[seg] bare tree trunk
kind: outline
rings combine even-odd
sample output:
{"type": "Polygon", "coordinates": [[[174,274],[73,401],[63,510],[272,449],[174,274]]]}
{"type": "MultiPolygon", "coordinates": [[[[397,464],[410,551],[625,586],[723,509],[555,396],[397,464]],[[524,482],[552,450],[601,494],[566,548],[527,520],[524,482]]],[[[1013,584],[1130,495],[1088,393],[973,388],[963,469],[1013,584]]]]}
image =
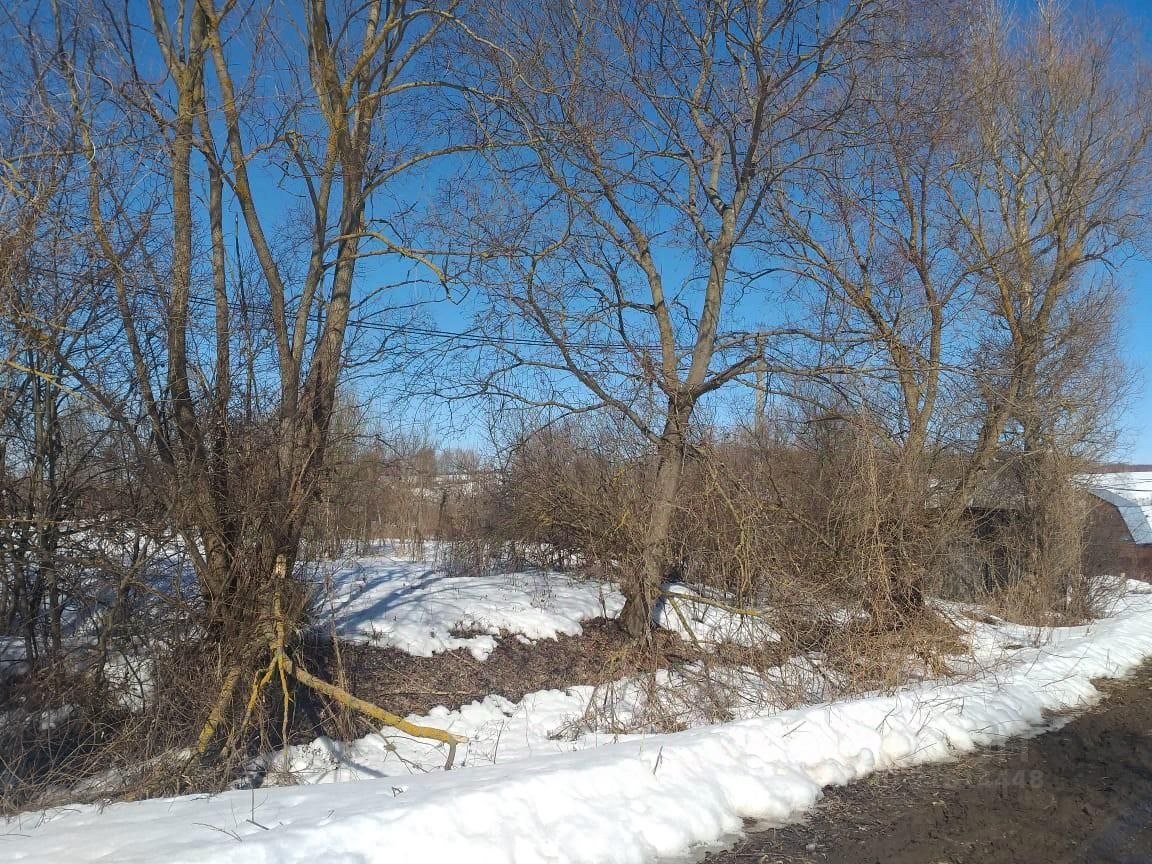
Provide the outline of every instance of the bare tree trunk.
{"type": "Polygon", "coordinates": [[[477,135],[498,145],[489,163],[496,188],[508,188],[507,205],[483,231],[475,231],[477,215],[469,212],[459,227],[468,281],[485,285],[504,316],[478,315],[480,327],[494,327],[495,355],[480,384],[485,394],[557,415],[602,409],[633,425],[655,456],[655,474],[645,492],[646,521],[638,536],[640,572],[622,580],[627,599],[623,625],[636,638],[648,638],[653,600],[669,564],[668,547],[683,474],[689,423],[701,398],[762,367],[767,346],[778,338],[776,330],[747,332],[728,319],[734,294],[764,290],[757,274],[747,267],[773,207],[780,205],[811,155],[811,137],[840,110],[843,90],[823,86],[838,75],[852,31],[879,7],[873,0],[850,0],[827,19],[814,4],[727,4],[696,0],[683,5],[547,0],[529,8],[512,2],[489,3],[460,51],[470,58],[469,109],[462,119],[477,126],[477,135]],[[510,319],[527,327],[533,339],[504,341],[499,331],[510,319]],[[544,383],[517,378],[543,368],[544,383]]]}
{"type": "Polygon", "coordinates": [[[678,508],[678,501],[687,454],[686,439],[689,411],[679,410],[670,413],[659,444],[655,477],[651,489],[652,501],[644,534],[641,555],[641,569],[633,584],[626,583],[624,587],[626,602],[620,618],[621,625],[627,634],[636,639],[648,639],[651,633],[653,608],[661,585],[667,576],[670,561],[669,544],[674,518],[678,508]]]}

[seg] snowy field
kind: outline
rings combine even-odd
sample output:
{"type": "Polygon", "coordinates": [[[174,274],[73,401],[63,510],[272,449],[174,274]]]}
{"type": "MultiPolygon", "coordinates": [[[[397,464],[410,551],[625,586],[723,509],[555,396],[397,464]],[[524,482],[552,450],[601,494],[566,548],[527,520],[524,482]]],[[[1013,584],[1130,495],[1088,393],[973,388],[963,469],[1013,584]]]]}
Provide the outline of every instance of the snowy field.
{"type": "Polygon", "coordinates": [[[533,640],[581,633],[580,621],[601,617],[616,617],[623,605],[623,598],[614,587],[549,572],[505,573],[475,576],[452,576],[424,561],[413,561],[393,556],[360,558],[334,566],[322,566],[315,578],[320,616],[339,637],[383,647],[395,647],[413,655],[426,657],[463,647],[481,662],[493,651],[501,631],[533,640]]]}
{"type": "MultiPolygon", "coordinates": [[[[266,757],[267,785],[223,794],[118,804],[102,809],[81,805],[21,816],[0,829],[0,860],[26,862],[228,862],[368,864],[372,862],[643,862],[681,858],[736,835],[745,819],[785,821],[815,804],[825,785],[846,783],[874,771],[948,758],[974,747],[1044,730],[1053,713],[1086,706],[1100,698],[1091,679],[1121,676],[1152,654],[1152,594],[1146,584],[1132,582],[1110,617],[1088,626],[1042,631],[1001,622],[979,623],[957,616],[973,644],[973,667],[963,679],[926,681],[901,691],[781,711],[750,707],[733,722],[661,735],[574,733],[572,722],[586,711],[596,692],[586,687],[532,693],[516,704],[495,695],[455,711],[439,708],[416,720],[466,735],[456,771],[440,772],[444,754],[429,745],[388,733],[345,743],[321,740],[266,757]],[[296,785],[275,786],[277,769],[287,766],[296,785]]],[[[579,631],[581,620],[619,611],[619,593],[559,575],[499,574],[486,577],[451,577],[422,564],[374,557],[322,574],[331,627],[345,636],[425,655],[458,647],[485,658],[498,638],[540,639],[579,631]]],[[[721,623],[710,606],[683,615],[703,636],[714,635],[721,623]]],[[[643,702],[640,685],[624,680],[615,691],[623,714],[643,702]]]]}

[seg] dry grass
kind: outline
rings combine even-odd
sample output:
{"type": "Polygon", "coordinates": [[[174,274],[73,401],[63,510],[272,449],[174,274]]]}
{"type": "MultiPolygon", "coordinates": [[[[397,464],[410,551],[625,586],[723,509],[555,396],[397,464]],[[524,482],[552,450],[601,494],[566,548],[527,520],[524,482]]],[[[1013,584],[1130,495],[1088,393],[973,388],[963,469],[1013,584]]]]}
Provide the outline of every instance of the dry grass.
{"type": "MultiPolygon", "coordinates": [[[[416,657],[397,649],[353,643],[313,642],[306,646],[305,661],[320,674],[345,681],[353,690],[401,715],[425,714],[438,705],[454,710],[495,693],[515,702],[534,691],[585,685],[598,685],[673,662],[668,656],[643,650],[627,639],[614,622],[598,619],[582,623],[583,634],[524,642],[507,633],[501,637],[495,650],[481,663],[463,649],[439,653],[431,657],[416,657]]],[[[321,733],[350,739],[376,730],[368,721],[358,720],[351,729],[343,728],[341,712],[322,701],[301,693],[291,731],[293,743],[305,743],[321,733]]]]}
{"type": "Polygon", "coordinates": [[[97,666],[71,657],[32,668],[28,674],[9,680],[0,701],[0,776],[0,814],[70,803],[128,800],[198,791],[216,791],[224,786],[220,765],[192,760],[188,755],[202,717],[203,694],[218,686],[218,678],[193,645],[179,650],[159,650],[135,660],[147,668],[140,681],[111,679],[97,666]]]}

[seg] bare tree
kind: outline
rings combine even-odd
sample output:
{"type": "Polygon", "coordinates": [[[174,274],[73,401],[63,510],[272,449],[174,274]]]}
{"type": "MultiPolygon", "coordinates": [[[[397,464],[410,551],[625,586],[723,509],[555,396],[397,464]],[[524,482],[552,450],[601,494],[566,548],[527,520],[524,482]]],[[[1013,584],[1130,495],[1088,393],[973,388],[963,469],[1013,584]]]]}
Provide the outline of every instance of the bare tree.
{"type": "MultiPolygon", "coordinates": [[[[795,199],[775,210],[781,239],[777,254],[795,276],[820,327],[815,328],[816,365],[835,357],[838,371],[806,389],[814,422],[852,422],[857,428],[848,445],[868,450],[888,467],[889,494],[872,500],[889,508],[864,519],[899,549],[875,542],[857,544],[860,551],[882,558],[882,566],[868,563],[879,583],[869,594],[874,622],[884,627],[919,609],[928,564],[949,526],[941,524],[935,538],[927,523],[939,508],[941,459],[955,448],[953,414],[939,409],[957,394],[957,381],[970,360],[961,329],[972,324],[971,308],[975,284],[965,244],[972,242],[959,231],[950,204],[950,187],[959,182],[956,145],[980,95],[955,74],[962,57],[967,3],[896,6],[894,13],[878,19],[849,66],[847,78],[858,97],[826,134],[827,144],[817,153],[807,182],[794,191],[795,199]]],[[[848,509],[860,503],[843,498],[839,502],[848,509]]]]}
{"type": "Polygon", "coordinates": [[[83,569],[74,562],[82,554],[98,562],[91,549],[80,550],[85,533],[76,520],[85,496],[92,494],[99,456],[111,426],[81,393],[68,367],[81,359],[107,354],[109,317],[83,227],[72,204],[82,189],[74,128],[66,103],[52,93],[57,80],[37,63],[43,43],[27,32],[14,33],[10,49],[17,60],[3,75],[2,87],[11,95],[0,103],[0,406],[0,516],[5,522],[5,536],[0,542],[0,611],[5,629],[22,636],[27,657],[61,654],[64,607],[92,587],[78,585],[83,569]]]}
{"type": "MultiPolygon", "coordinates": [[[[172,5],[153,0],[143,9],[87,8],[107,45],[100,50],[85,42],[89,29],[67,28],[69,10],[57,9],[58,58],[66,67],[74,114],[89,167],[88,218],[111,282],[122,327],[127,387],[116,391],[85,375],[84,382],[129,429],[143,428],[141,447],[155,453],[154,479],[199,579],[205,632],[223,646],[222,691],[201,736],[201,750],[209,743],[247,669],[267,663],[262,682],[291,675],[332,697],[335,689],[316,681],[288,657],[292,636],[304,623],[310,596],[293,578],[302,536],[320,489],[354,312],[376,309],[380,290],[366,291],[356,279],[365,257],[406,254],[384,194],[427,161],[461,148],[420,125],[419,94],[436,83],[425,63],[426,51],[450,17],[453,4],[308,2],[298,7],[187,0],[172,5]]],[[[385,723],[399,720],[372,708],[385,723]]]]}
{"type": "MultiPolygon", "coordinates": [[[[908,6],[881,25],[850,71],[859,99],[831,133],[839,146],[829,147],[794,206],[779,208],[789,266],[813,294],[812,306],[825,318],[819,351],[840,357],[843,371],[827,382],[828,414],[863,412],[861,430],[884,430],[879,446],[891,451],[892,482],[902,488],[889,522],[914,526],[933,516],[941,541],[987,482],[989,467],[1012,462],[1010,440],[1019,428],[1025,462],[1059,449],[1066,482],[1074,460],[1063,458],[1101,443],[1109,412],[1123,392],[1110,347],[1112,309],[1105,269],[1123,257],[1139,229],[1147,185],[1148,112],[1120,64],[1121,46],[1114,33],[1072,38],[1067,17],[1043,5],[1032,24],[991,9],[958,6],[908,6]]],[[[903,619],[919,610],[925,557],[892,551],[894,559],[910,559],[909,572],[897,573],[886,617],[903,619]]],[[[1039,555],[1047,536],[1074,535],[1046,524],[1028,535],[1027,547],[1039,555]]],[[[906,538],[928,555],[933,545],[923,531],[891,530],[892,539],[906,538]]],[[[1025,493],[1025,500],[1056,502],[1049,477],[1045,492],[1025,493]]]]}
{"type": "Polygon", "coordinates": [[[956,138],[979,96],[954,77],[963,44],[956,41],[965,26],[957,8],[907,8],[882,20],[851,68],[851,81],[858,98],[830,132],[832,143],[821,150],[797,199],[777,209],[782,237],[781,256],[809,292],[814,313],[823,317],[821,349],[840,357],[836,393],[885,421],[914,473],[920,473],[933,435],[939,435],[936,405],[963,357],[957,329],[964,326],[973,284],[965,247],[948,204],[949,187],[956,182],[956,138]]]}
{"type": "Polygon", "coordinates": [[[710,394],[758,366],[784,327],[747,254],[768,209],[808,156],[813,130],[841,109],[842,96],[834,86],[848,32],[874,10],[872,0],[853,0],[834,12],[811,0],[650,3],[602,2],[491,3],[462,54],[475,97],[470,103],[477,134],[491,147],[488,174],[463,201],[472,277],[487,287],[496,312],[486,311],[481,325],[500,347],[485,382],[487,392],[561,414],[606,409],[628,419],[650,443],[655,459],[636,575],[627,580],[623,625],[634,637],[647,638],[654,596],[669,564],[668,543],[697,406],[710,394]]]}
{"type": "MultiPolygon", "coordinates": [[[[1146,69],[1126,48],[1123,23],[1094,20],[1091,27],[1056,3],[1044,3],[1033,19],[1022,22],[990,16],[974,41],[968,73],[988,96],[966,143],[965,193],[954,200],[958,222],[971,242],[970,266],[980,277],[980,302],[989,319],[979,350],[985,364],[981,393],[986,409],[967,483],[972,488],[997,447],[1018,453],[1030,562],[1024,568],[1029,579],[1042,579],[1048,541],[1070,533],[1055,530],[1048,507],[1062,499],[1053,491],[1054,469],[1069,483],[1078,457],[1098,458],[1107,448],[1111,417],[1125,390],[1114,340],[1116,297],[1110,274],[1145,233],[1150,190],[1149,153],[1152,125],[1146,69]]],[[[1079,567],[1079,555],[1059,555],[1064,569],[1079,567]]]]}

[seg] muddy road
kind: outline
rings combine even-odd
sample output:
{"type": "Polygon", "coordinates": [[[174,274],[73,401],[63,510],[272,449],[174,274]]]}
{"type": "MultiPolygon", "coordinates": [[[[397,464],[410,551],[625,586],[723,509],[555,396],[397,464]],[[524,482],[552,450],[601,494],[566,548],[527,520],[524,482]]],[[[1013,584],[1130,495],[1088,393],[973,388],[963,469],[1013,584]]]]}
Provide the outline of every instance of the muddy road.
{"type": "Polygon", "coordinates": [[[968,756],[952,763],[877,774],[848,787],[826,790],[826,798],[803,824],[752,833],[731,849],[704,857],[706,864],[817,864],[1067,864],[1152,864],[1152,664],[1146,664],[1136,675],[1121,682],[1099,683],[1108,696],[1101,704],[1056,731],[968,756]]]}

